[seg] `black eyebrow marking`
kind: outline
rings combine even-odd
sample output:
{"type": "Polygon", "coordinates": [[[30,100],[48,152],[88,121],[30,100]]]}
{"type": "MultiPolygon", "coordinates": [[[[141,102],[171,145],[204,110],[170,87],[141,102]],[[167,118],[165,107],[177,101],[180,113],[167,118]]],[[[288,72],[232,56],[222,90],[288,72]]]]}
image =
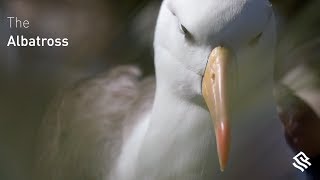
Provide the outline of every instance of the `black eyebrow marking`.
{"type": "Polygon", "coordinates": [[[252,39],[250,40],[248,44],[250,45],[248,46],[253,46],[257,44],[259,41],[263,33],[262,32],[260,33],[252,39]]]}

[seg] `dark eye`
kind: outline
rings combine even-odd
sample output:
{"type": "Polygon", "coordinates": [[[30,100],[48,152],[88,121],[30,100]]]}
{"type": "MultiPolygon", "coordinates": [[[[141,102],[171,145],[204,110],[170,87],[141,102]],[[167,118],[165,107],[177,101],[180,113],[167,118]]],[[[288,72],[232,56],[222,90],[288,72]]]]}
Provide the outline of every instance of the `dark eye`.
{"type": "Polygon", "coordinates": [[[185,27],[185,25],[184,27],[181,23],[179,26],[181,33],[186,34],[188,34],[189,33],[187,29],[185,27]]]}
{"type": "Polygon", "coordinates": [[[259,41],[262,35],[262,32],[260,33],[252,39],[250,40],[248,44],[250,45],[248,46],[255,46],[259,41]]]}

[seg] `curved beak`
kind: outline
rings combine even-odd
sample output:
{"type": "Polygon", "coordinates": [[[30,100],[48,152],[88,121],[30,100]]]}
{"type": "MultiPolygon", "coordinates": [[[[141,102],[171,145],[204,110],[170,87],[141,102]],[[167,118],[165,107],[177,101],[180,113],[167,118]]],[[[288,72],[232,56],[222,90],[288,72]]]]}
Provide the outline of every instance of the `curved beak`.
{"type": "Polygon", "coordinates": [[[231,62],[231,51],[226,48],[222,47],[216,47],[211,53],[205,71],[202,83],[202,94],[210,113],[213,122],[216,138],[217,148],[220,166],[221,171],[223,171],[227,164],[229,154],[230,142],[230,128],[229,124],[230,112],[229,102],[228,97],[230,97],[228,84],[230,84],[229,79],[230,81],[228,70],[229,65],[231,62]]]}

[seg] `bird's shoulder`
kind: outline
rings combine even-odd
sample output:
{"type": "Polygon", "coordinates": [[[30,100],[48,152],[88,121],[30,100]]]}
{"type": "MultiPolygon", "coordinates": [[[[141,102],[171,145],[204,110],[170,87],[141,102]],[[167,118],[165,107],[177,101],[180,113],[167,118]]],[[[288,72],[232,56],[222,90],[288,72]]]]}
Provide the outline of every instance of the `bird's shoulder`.
{"type": "Polygon", "coordinates": [[[74,114],[81,113],[83,115],[88,115],[92,112],[96,112],[92,115],[97,115],[96,113],[100,112],[105,114],[118,112],[122,109],[128,109],[139,95],[139,87],[142,77],[140,69],[134,66],[120,66],[111,70],[77,82],[70,86],[62,89],[60,91],[49,106],[46,116],[50,116],[52,113],[65,114],[65,113],[74,114]]]}
{"type": "Polygon", "coordinates": [[[153,97],[154,82],[152,77],[143,79],[139,68],[132,66],[119,66],[107,72],[99,74],[94,77],[79,81],[70,87],[64,88],[54,99],[47,109],[38,133],[37,150],[38,157],[36,161],[35,167],[36,172],[43,172],[42,176],[37,173],[42,179],[47,179],[50,177],[61,175],[61,179],[74,171],[74,173],[82,177],[89,177],[93,175],[101,175],[109,171],[119,152],[121,147],[124,128],[124,122],[128,113],[133,109],[137,110],[147,108],[145,103],[138,100],[153,97]],[[60,171],[53,174],[51,169],[56,169],[60,171]],[[67,167],[55,167],[55,165],[62,165],[67,167]],[[75,162],[82,162],[85,164],[79,164],[75,162]]]}

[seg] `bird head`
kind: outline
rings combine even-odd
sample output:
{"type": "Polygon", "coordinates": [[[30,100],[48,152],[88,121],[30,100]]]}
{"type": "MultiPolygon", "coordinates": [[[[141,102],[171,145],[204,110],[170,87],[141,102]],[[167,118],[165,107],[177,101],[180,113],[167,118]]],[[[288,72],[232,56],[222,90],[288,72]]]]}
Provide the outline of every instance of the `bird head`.
{"type": "Polygon", "coordinates": [[[239,101],[244,97],[243,94],[252,92],[256,86],[263,82],[267,83],[273,81],[273,56],[276,37],[275,26],[275,21],[271,4],[265,0],[165,0],[162,5],[156,28],[154,45],[156,69],[163,68],[169,68],[173,63],[178,64],[179,68],[176,71],[183,69],[200,77],[196,80],[189,80],[189,76],[171,72],[166,74],[166,79],[176,79],[175,84],[180,83],[191,88],[184,88],[185,92],[180,92],[194,96],[198,95],[202,97],[211,116],[215,132],[220,166],[222,170],[225,168],[228,158],[230,143],[230,125],[232,122],[231,114],[235,107],[233,105],[235,100],[239,101]]]}

